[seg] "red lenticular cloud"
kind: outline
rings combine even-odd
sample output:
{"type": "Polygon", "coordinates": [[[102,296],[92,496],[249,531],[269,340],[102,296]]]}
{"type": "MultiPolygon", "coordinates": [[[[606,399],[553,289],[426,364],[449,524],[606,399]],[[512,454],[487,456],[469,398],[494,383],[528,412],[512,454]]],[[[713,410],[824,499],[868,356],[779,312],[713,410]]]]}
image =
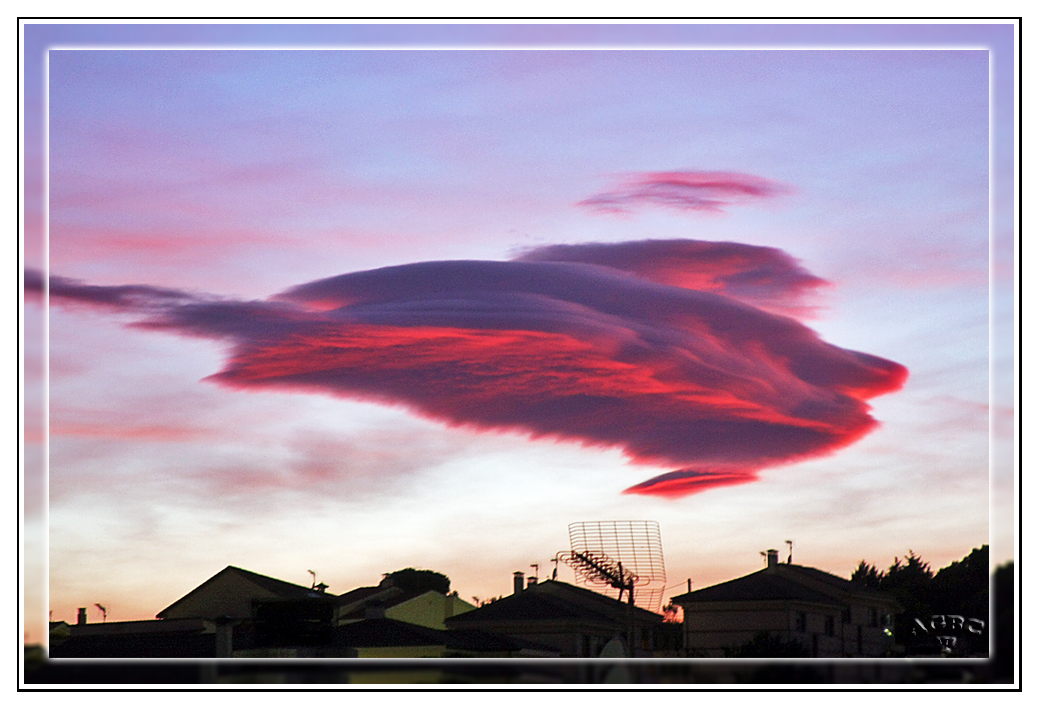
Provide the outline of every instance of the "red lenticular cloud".
{"type": "Polygon", "coordinates": [[[92,286],[51,278],[51,297],[142,313],[141,326],[230,341],[233,347],[225,367],[208,379],[238,389],[282,388],[401,405],[426,418],[479,431],[506,431],[623,450],[634,462],[679,468],[626,490],[669,498],[753,480],[762,468],[828,454],[861,438],[877,425],[864,400],[900,388],[907,369],[888,360],[830,345],[795,319],[771,313],[762,306],[788,303],[821,282],[783,253],[758,246],[677,241],[547,247],[510,262],[465,261],[420,263],[346,274],[297,286],[264,302],[240,302],[142,286],[92,286]]]}
{"type": "Polygon", "coordinates": [[[716,487],[736,485],[752,482],[758,478],[754,473],[744,472],[704,472],[680,470],[671,472],[648,480],[625,490],[624,493],[634,493],[652,495],[668,498],[677,498],[686,496],[716,487]]]}
{"type": "Polygon", "coordinates": [[[722,212],[724,206],[791,193],[791,187],[761,177],[739,173],[711,171],[671,171],[639,173],[626,176],[612,189],[592,196],[576,204],[601,212],[616,213],[628,213],[641,206],[660,206],[686,211],[722,212]]]}

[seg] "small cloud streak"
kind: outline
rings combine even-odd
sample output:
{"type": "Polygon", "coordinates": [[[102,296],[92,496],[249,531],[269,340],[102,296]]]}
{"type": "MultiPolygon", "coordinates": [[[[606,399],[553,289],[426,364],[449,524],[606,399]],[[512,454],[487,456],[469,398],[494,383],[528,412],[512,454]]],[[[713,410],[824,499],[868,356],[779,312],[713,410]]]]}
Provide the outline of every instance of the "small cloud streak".
{"type": "Polygon", "coordinates": [[[672,171],[628,174],[610,190],[594,195],[576,204],[597,211],[624,215],[642,206],[655,206],[687,211],[722,213],[727,206],[791,193],[793,189],[781,183],[749,174],[713,171],[672,171]]]}
{"type": "MultiPolygon", "coordinates": [[[[795,319],[769,312],[765,306],[786,307],[821,282],[781,251],[736,244],[670,241],[545,247],[508,262],[474,261],[425,262],[352,273],[303,284],[265,301],[236,301],[144,286],[91,286],[60,278],[49,281],[52,299],[141,313],[138,326],[227,341],[233,345],[224,368],[207,379],[241,391],[271,388],[314,392],[401,406],[427,418],[477,431],[520,432],[532,436],[623,450],[634,462],[679,468],[626,491],[674,498],[719,486],[754,481],[760,469],[828,454],[859,439],[876,427],[865,400],[900,388],[908,374],[903,365],[828,344],[795,319]]],[[[26,285],[43,285],[39,276],[27,274],[26,285]]]]}
{"type": "Polygon", "coordinates": [[[624,493],[654,495],[667,498],[678,498],[701,492],[712,488],[743,484],[758,480],[757,474],[746,472],[704,472],[688,470],[678,470],[658,476],[626,489],[624,493]]]}

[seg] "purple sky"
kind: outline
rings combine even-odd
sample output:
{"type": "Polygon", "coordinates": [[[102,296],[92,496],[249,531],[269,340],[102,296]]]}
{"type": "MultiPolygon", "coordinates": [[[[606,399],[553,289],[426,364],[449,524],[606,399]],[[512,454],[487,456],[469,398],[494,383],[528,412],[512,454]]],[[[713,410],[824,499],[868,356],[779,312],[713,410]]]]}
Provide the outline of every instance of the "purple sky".
{"type": "Polygon", "coordinates": [[[574,520],[659,520],[670,584],[705,586],[758,569],[759,551],[795,539],[795,561],[847,576],[861,559],[884,567],[911,548],[938,568],[990,541],[995,563],[1013,556],[1011,322],[1012,232],[1010,26],[291,26],[36,26],[26,26],[26,506],[26,634],[47,614],[72,620],[77,607],[102,603],[113,619],[147,618],[228,564],[308,585],[312,568],[338,594],[405,566],[440,570],[466,598],[508,594],[513,570],[549,565],[574,520]],[[47,350],[35,274],[51,276],[47,350]],[[49,249],[44,249],[44,156],[49,157],[49,249]],[[49,101],[49,152],[43,145],[43,95],[49,101]]]}

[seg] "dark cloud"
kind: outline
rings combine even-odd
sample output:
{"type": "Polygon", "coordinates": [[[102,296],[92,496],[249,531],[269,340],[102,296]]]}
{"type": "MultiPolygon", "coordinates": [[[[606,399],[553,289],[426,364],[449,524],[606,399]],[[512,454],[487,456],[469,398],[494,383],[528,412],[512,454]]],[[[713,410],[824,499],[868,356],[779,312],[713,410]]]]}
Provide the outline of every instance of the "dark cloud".
{"type": "MultiPolygon", "coordinates": [[[[227,364],[209,379],[237,389],[278,388],[312,391],[403,406],[427,418],[480,431],[512,431],[622,450],[635,461],[681,468],[628,490],[671,496],[749,480],[762,468],[825,454],[861,438],[876,425],[864,400],[900,388],[907,372],[900,364],[830,345],[796,320],[773,314],[736,298],[746,286],[732,260],[707,258],[714,251],[701,243],[645,242],[631,245],[550,247],[512,262],[459,261],[419,263],[343,275],[297,286],[263,303],[173,298],[165,290],[124,292],[125,287],[76,287],[87,301],[141,299],[148,326],[198,336],[227,338],[233,345],[227,364]],[[655,255],[681,254],[714,286],[700,291],[640,277],[666,272],[674,283],[683,262],[654,266],[655,255]],[[547,254],[595,255],[588,262],[544,260],[547,254]]],[[[780,300],[811,285],[814,279],[779,251],[720,244],[719,253],[741,255],[747,271],[765,263],[775,279],[760,278],[758,297],[772,292],[780,300]]]]}
{"type": "Polygon", "coordinates": [[[201,297],[184,291],[141,285],[100,286],[84,284],[80,281],[56,276],[51,276],[46,283],[41,272],[34,270],[26,270],[24,276],[25,292],[29,295],[41,294],[46,290],[52,300],[138,312],[153,309],[161,310],[179,304],[190,304],[201,297]]]}
{"type": "Polygon", "coordinates": [[[522,261],[550,261],[594,264],[619,269],[656,282],[729,296],[768,310],[793,315],[804,315],[812,310],[804,304],[804,297],[828,282],[810,273],[789,255],[779,249],[736,243],[677,239],[673,240],[652,240],[618,243],[594,243],[545,246],[522,253],[516,259],[522,261]]]}
{"type": "Polygon", "coordinates": [[[791,193],[791,188],[777,182],[749,174],[712,171],[672,171],[639,173],[627,175],[611,189],[580,201],[578,205],[605,212],[626,213],[645,205],[660,206],[687,211],[723,212],[724,206],[791,193]]]}

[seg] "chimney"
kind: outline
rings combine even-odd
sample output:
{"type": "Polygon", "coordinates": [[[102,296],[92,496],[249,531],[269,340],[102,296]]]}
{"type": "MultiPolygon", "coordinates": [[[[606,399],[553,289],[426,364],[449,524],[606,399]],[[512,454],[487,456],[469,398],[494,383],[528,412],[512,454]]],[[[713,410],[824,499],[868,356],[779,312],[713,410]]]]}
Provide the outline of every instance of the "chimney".
{"type": "Polygon", "coordinates": [[[527,587],[528,589],[534,586],[538,583],[538,578],[535,576],[531,576],[527,578],[527,587]]]}
{"type": "Polygon", "coordinates": [[[517,594],[523,591],[524,587],[524,574],[520,571],[515,571],[513,578],[513,593],[517,594]]]}
{"type": "Polygon", "coordinates": [[[771,568],[775,567],[778,563],[778,550],[774,549],[768,549],[767,552],[767,567],[771,568]]]}
{"type": "Polygon", "coordinates": [[[86,608],[79,608],[77,618],[77,625],[83,625],[87,624],[87,612],[86,608]]]}

